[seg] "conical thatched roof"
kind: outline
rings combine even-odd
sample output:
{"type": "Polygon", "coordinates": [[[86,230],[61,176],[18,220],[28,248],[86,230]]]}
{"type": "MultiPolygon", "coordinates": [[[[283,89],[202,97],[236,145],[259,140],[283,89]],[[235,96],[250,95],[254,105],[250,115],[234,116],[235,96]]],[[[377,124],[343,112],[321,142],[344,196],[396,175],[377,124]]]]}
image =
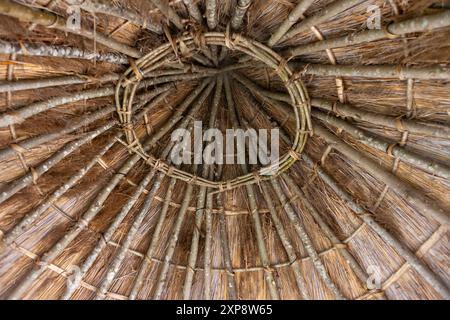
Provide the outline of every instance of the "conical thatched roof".
{"type": "Polygon", "coordinates": [[[106,1],[102,0],[0,0],[0,144],[0,298],[14,299],[449,299],[450,165],[450,10],[448,1],[346,0],[151,0],[106,1]],[[272,177],[263,164],[175,164],[170,162],[171,135],[177,128],[195,131],[194,121],[202,120],[205,128],[280,129],[279,171],[272,177]]]}

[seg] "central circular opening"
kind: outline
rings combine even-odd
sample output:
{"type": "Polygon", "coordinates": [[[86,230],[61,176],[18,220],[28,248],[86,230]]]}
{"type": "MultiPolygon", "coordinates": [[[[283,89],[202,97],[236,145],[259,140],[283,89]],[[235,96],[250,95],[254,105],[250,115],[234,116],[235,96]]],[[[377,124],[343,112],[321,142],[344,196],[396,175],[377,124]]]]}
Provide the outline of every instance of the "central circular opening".
{"type": "MultiPolygon", "coordinates": [[[[176,39],[169,38],[168,42],[153,50],[139,60],[130,61],[130,65],[117,84],[115,97],[118,117],[122,126],[124,138],[119,139],[129,150],[145,160],[148,165],[168,176],[193,184],[223,191],[269,179],[284,172],[299,160],[306,143],[308,135],[312,132],[310,117],[310,105],[308,95],[303,83],[292,71],[287,61],[265,45],[237,34],[211,32],[207,33],[186,34],[176,39]],[[262,67],[271,69],[281,80],[290,98],[291,114],[295,121],[295,134],[290,140],[292,144],[288,152],[272,160],[269,165],[262,166],[256,171],[225,181],[214,181],[180,169],[168,159],[168,151],[163,152],[163,156],[157,157],[150,152],[155,144],[166,135],[180,129],[191,130],[195,125],[195,106],[201,105],[214,87],[214,79],[223,78],[233,71],[250,67],[255,68],[262,67]],[[176,81],[188,81],[200,78],[201,84],[173,112],[169,119],[158,131],[144,139],[139,139],[133,120],[142,110],[142,103],[136,101],[141,89],[151,85],[156,93],[176,81]],[[221,66],[220,62],[233,53],[240,53],[240,57],[232,63],[227,59],[227,65],[221,66]],[[221,58],[217,54],[217,47],[222,47],[221,58]],[[210,57],[209,61],[203,57],[210,57]]],[[[230,89],[226,86],[227,100],[229,104],[240,104],[230,96],[230,89]]],[[[237,128],[236,122],[233,127],[237,128]]]]}

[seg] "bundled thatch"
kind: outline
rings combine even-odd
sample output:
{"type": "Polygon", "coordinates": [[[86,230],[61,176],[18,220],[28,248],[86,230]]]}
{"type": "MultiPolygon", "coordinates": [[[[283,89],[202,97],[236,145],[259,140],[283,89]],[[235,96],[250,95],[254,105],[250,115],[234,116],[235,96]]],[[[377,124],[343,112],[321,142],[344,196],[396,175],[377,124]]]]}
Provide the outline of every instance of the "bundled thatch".
{"type": "Polygon", "coordinates": [[[0,0],[0,160],[0,299],[449,299],[450,151],[450,11],[445,1],[347,0],[175,0],[79,1],[57,0],[0,0]],[[255,165],[175,165],[169,156],[174,145],[169,136],[176,129],[194,130],[194,120],[203,120],[205,128],[280,129],[280,168],[275,176],[264,175],[274,168],[255,165]],[[371,28],[368,21],[373,12],[381,14],[381,28],[371,28]],[[72,28],[69,22],[80,11],[81,28],[72,28]]]}

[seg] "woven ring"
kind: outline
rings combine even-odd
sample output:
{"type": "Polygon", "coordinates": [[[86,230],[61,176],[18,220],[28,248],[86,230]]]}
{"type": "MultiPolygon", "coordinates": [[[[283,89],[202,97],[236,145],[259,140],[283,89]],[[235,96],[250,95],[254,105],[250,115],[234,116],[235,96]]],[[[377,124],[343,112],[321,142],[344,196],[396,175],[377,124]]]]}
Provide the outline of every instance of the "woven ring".
{"type": "MultiPolygon", "coordinates": [[[[167,167],[157,167],[156,169],[171,177],[199,186],[205,186],[221,192],[245,185],[258,183],[262,180],[267,180],[286,171],[299,160],[306,143],[309,132],[312,132],[310,114],[310,103],[307,91],[300,77],[294,77],[294,72],[284,58],[279,55],[267,46],[238,34],[214,32],[203,33],[202,40],[206,45],[227,47],[231,45],[233,49],[247,55],[264,64],[275,72],[283,82],[291,98],[291,104],[296,124],[296,134],[289,152],[281,156],[277,161],[266,167],[261,168],[256,173],[251,173],[226,181],[213,181],[195,176],[189,172],[173,169],[169,171],[167,167]]],[[[146,79],[146,72],[153,72],[158,68],[164,67],[164,61],[173,61],[175,58],[171,43],[165,43],[138,60],[130,67],[125,72],[118,82],[116,90],[116,105],[118,112],[131,112],[127,118],[120,114],[120,121],[124,130],[128,129],[132,125],[135,91],[141,81],[146,79]],[[142,73],[142,79],[136,79],[136,69],[142,73]]],[[[186,34],[172,41],[177,45],[181,43],[193,52],[198,45],[198,35],[186,34]]],[[[147,160],[156,158],[151,155],[145,155],[147,160]]],[[[150,166],[155,160],[147,161],[150,166]]]]}

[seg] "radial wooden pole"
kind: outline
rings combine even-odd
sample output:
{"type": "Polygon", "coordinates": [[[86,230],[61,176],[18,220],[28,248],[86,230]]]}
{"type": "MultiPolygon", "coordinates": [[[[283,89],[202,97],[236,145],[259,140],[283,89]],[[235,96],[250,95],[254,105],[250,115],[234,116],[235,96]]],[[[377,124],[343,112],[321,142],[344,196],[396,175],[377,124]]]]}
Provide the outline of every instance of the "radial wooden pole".
{"type": "Polygon", "coordinates": [[[151,18],[146,15],[139,14],[120,5],[115,5],[109,0],[83,0],[79,6],[84,10],[93,13],[99,13],[114,16],[128,21],[136,25],[149,30],[158,34],[162,34],[162,29],[161,25],[152,20],[151,18]]]}
{"type": "Polygon", "coordinates": [[[299,292],[303,299],[309,300],[310,298],[305,281],[304,277],[301,270],[300,263],[300,259],[295,252],[294,247],[284,227],[282,222],[278,216],[272,197],[270,193],[269,188],[265,182],[260,185],[262,190],[264,198],[268,207],[272,221],[277,231],[279,237],[285,250],[291,264],[295,279],[299,292]]]}
{"type": "Polygon", "coordinates": [[[344,11],[356,5],[362,1],[360,0],[335,0],[330,4],[326,6],[316,14],[309,17],[305,19],[301,22],[295,27],[288,32],[282,37],[281,41],[285,41],[295,36],[300,33],[305,31],[326,21],[344,11]]]}
{"type": "Polygon", "coordinates": [[[280,40],[289,30],[297,21],[304,17],[303,15],[306,10],[313,4],[315,0],[300,0],[295,7],[290,13],[289,15],[272,35],[268,42],[268,47],[272,47],[277,44],[280,40]]]}
{"type": "Polygon", "coordinates": [[[46,27],[53,28],[78,35],[82,36],[95,41],[105,46],[135,58],[141,57],[141,53],[136,49],[117,41],[110,37],[92,30],[81,28],[80,30],[68,28],[66,24],[66,19],[51,12],[41,9],[34,9],[9,0],[2,0],[0,3],[0,14],[4,14],[18,19],[24,22],[29,22],[38,24],[46,27]]]}
{"type": "Polygon", "coordinates": [[[90,132],[90,133],[79,139],[71,142],[66,145],[55,153],[49,158],[41,163],[28,173],[16,180],[4,186],[0,191],[0,204],[4,202],[21,190],[36,181],[41,176],[72,153],[79,149],[100,135],[112,128],[113,128],[116,122],[109,122],[109,123],[90,132]]]}
{"type": "Polygon", "coordinates": [[[184,29],[184,25],[181,18],[176,12],[175,10],[171,8],[168,1],[166,0],[150,0],[161,12],[163,14],[179,29],[182,30],[184,29]]]}
{"type": "MultiPolygon", "coordinates": [[[[159,173],[158,177],[154,181],[151,188],[146,197],[145,200],[133,221],[131,228],[128,231],[119,250],[109,266],[105,276],[101,282],[98,290],[96,294],[96,300],[102,300],[106,298],[106,294],[120,268],[121,265],[127,253],[129,248],[137,233],[144,219],[150,210],[154,198],[160,187],[165,175],[163,173],[159,173]]],[[[154,167],[150,172],[143,180],[139,186],[132,200],[136,201],[142,193],[146,186],[154,176],[157,170],[154,167]]],[[[131,208],[133,204],[127,203],[126,208],[131,208]]],[[[112,235],[115,230],[109,229],[110,233],[107,235],[112,235]]]]}
{"type": "Polygon", "coordinates": [[[171,178],[169,184],[168,188],[165,194],[164,204],[155,227],[151,240],[150,244],[138,270],[137,276],[134,280],[131,292],[128,299],[133,300],[137,299],[139,291],[143,285],[144,281],[145,273],[147,270],[149,263],[153,256],[158,242],[161,236],[161,231],[165,222],[170,204],[172,200],[173,191],[177,181],[175,178],[171,178]]]}
{"type": "Polygon", "coordinates": [[[24,216],[18,224],[13,227],[10,231],[6,232],[2,240],[4,245],[9,245],[28,229],[47,209],[51,207],[53,203],[73,187],[97,164],[101,157],[105,155],[112,147],[116,142],[116,138],[122,137],[120,132],[109,139],[108,142],[90,162],[82,168],[49,196],[36,208],[24,216]]]}
{"type": "Polygon", "coordinates": [[[420,32],[426,32],[436,29],[450,26],[450,10],[442,10],[444,11],[433,14],[409,19],[399,22],[395,22],[380,30],[367,30],[354,34],[349,34],[341,37],[337,37],[324,40],[295,47],[287,50],[285,54],[290,57],[313,53],[329,49],[356,45],[358,44],[380,40],[382,39],[399,37],[406,34],[420,32]]]}
{"type": "Polygon", "coordinates": [[[393,129],[399,129],[402,131],[407,131],[414,134],[445,139],[450,139],[450,128],[447,126],[441,125],[437,123],[422,123],[416,120],[402,119],[368,111],[346,104],[342,104],[338,102],[335,103],[324,99],[313,98],[311,101],[311,106],[335,113],[338,116],[350,117],[356,120],[363,121],[374,124],[393,129]]]}
{"type": "Polygon", "coordinates": [[[203,18],[197,3],[196,4],[196,0],[183,0],[183,2],[188,10],[189,13],[191,17],[195,19],[198,23],[202,24],[203,20],[203,18]]]}
{"type": "Polygon", "coordinates": [[[307,233],[304,225],[297,214],[295,212],[286,196],[282,190],[278,182],[275,179],[271,180],[271,184],[276,193],[279,200],[283,208],[287,214],[301,240],[304,247],[312,261],[313,264],[319,275],[330,290],[339,301],[345,299],[339,288],[335,285],[333,281],[329,275],[314,246],[308,234],[307,233]]]}
{"type": "Polygon", "coordinates": [[[411,165],[431,174],[442,177],[446,179],[450,179],[450,166],[432,159],[426,156],[388,141],[355,126],[346,121],[324,113],[319,111],[313,110],[311,114],[315,118],[343,130],[364,144],[381,151],[387,154],[400,159],[411,165]]]}
{"type": "MultiPolygon", "coordinates": [[[[232,264],[229,242],[226,217],[225,213],[225,209],[223,203],[223,193],[217,193],[215,198],[217,210],[219,211],[219,218],[220,240],[223,253],[223,257],[226,271],[227,283],[227,290],[228,296],[230,300],[237,300],[238,296],[236,286],[235,276],[232,264]]],[[[219,165],[216,174],[216,180],[220,181],[222,177],[223,165],[219,165]]]]}
{"type": "Polygon", "coordinates": [[[106,62],[116,64],[128,64],[129,62],[126,56],[116,53],[102,53],[85,50],[73,47],[53,45],[23,42],[11,42],[0,40],[0,54],[14,54],[28,56],[51,57],[57,58],[80,59],[89,61],[106,62]]]}
{"type": "MultiPolygon", "coordinates": [[[[193,184],[188,184],[185,190],[183,200],[173,227],[172,232],[169,239],[162,266],[157,280],[154,294],[152,299],[159,300],[162,298],[163,291],[166,284],[169,271],[170,265],[171,260],[175,251],[176,245],[177,245],[181,228],[185,219],[186,213],[190,203],[194,187],[193,184]]],[[[196,167],[194,164],[194,171],[196,171],[196,167]]]]}
{"type": "MultiPolygon", "coordinates": [[[[319,226],[326,237],[330,239],[331,243],[333,244],[337,251],[345,260],[350,267],[361,282],[364,287],[365,287],[368,279],[368,275],[359,264],[348,250],[347,246],[340,241],[334,232],[328,225],[322,217],[320,213],[316,210],[314,206],[306,197],[302,191],[295,182],[288,174],[284,174],[282,178],[286,183],[290,191],[294,193],[298,198],[299,201],[304,204],[306,208],[311,215],[319,226]]],[[[275,183],[279,183],[276,180],[275,183]]]]}
{"type": "Polygon", "coordinates": [[[295,68],[299,73],[303,74],[325,76],[363,77],[372,78],[393,78],[403,80],[407,79],[426,80],[450,80],[450,69],[437,65],[426,67],[405,67],[398,65],[373,65],[369,66],[359,65],[343,65],[301,64],[294,64],[295,68]]]}
{"type": "Polygon", "coordinates": [[[218,23],[217,14],[217,0],[206,0],[206,13],[205,13],[209,29],[212,30],[216,29],[218,23]]]}
{"type": "Polygon", "coordinates": [[[80,75],[72,76],[64,76],[48,78],[33,79],[29,79],[14,81],[0,81],[0,93],[7,92],[14,92],[24,90],[40,89],[45,88],[51,87],[72,85],[79,84],[84,84],[101,83],[115,81],[119,79],[119,74],[107,74],[98,78],[97,78],[80,75]]]}
{"type": "Polygon", "coordinates": [[[242,26],[245,14],[252,3],[252,0],[238,0],[231,18],[231,25],[234,31],[235,30],[239,30],[242,26]]]}

